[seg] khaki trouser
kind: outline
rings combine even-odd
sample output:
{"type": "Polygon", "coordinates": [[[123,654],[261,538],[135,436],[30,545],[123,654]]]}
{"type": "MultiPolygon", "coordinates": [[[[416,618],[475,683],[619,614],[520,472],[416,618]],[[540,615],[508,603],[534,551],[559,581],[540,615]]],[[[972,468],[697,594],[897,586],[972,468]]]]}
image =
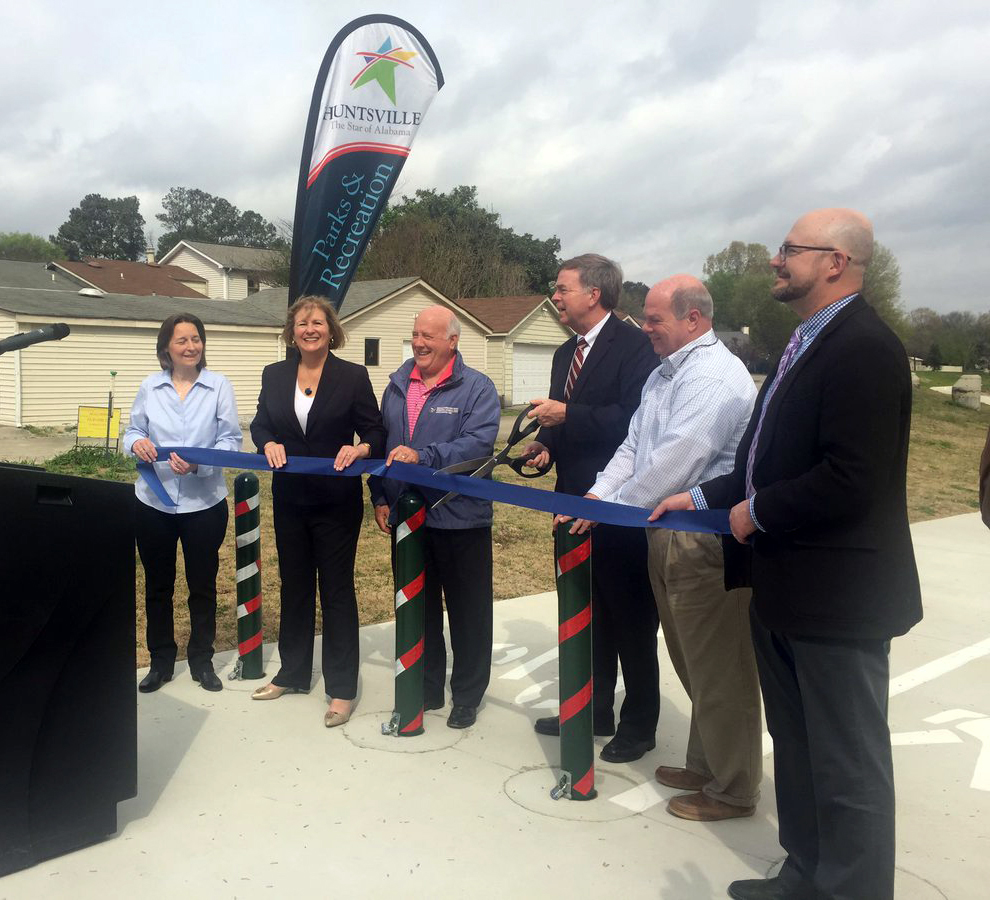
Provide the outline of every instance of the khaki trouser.
{"type": "Polygon", "coordinates": [[[749,623],[750,589],[724,590],[722,545],[719,536],[648,528],[649,572],[666,644],[674,669],[693,705],[685,768],[710,779],[703,792],[716,799],[736,806],[752,806],[758,801],[762,770],[760,690],[749,623]]]}

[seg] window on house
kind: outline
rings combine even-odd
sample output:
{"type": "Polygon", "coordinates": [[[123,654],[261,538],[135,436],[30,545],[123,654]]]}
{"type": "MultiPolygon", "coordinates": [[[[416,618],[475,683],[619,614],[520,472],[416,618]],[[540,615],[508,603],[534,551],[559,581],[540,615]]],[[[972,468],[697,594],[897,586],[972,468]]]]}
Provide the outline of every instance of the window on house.
{"type": "Polygon", "coordinates": [[[247,291],[248,295],[259,292],[260,288],[258,279],[248,278],[247,281],[247,291]]]}
{"type": "Polygon", "coordinates": [[[365,338],[365,366],[379,366],[379,351],[380,339],[376,338],[365,338]]]}

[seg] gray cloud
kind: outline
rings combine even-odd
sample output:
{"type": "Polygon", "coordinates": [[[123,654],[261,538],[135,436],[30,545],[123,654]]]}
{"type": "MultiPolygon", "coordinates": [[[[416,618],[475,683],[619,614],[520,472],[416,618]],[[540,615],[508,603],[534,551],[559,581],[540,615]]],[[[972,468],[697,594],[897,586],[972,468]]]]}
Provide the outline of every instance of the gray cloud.
{"type": "MultiPolygon", "coordinates": [[[[644,0],[465,3],[449,6],[409,0],[392,6],[430,39],[447,77],[403,172],[400,191],[475,183],[482,202],[502,213],[505,225],[542,237],[557,233],[567,254],[594,248],[622,260],[628,277],[649,282],[673,271],[699,272],[706,256],[736,239],[776,245],[798,214],[820,205],[854,205],[874,218],[878,237],[898,255],[905,306],[986,311],[990,278],[987,169],[990,17],[985,1],[954,0],[937,8],[917,0],[836,0],[800,7],[783,0],[658,4],[644,0]]],[[[171,186],[199,187],[274,219],[291,215],[305,117],[316,72],[331,37],[347,20],[378,9],[365,2],[253,4],[233,15],[229,4],[208,0],[148,20],[121,0],[102,0],[77,9],[47,0],[5,11],[0,26],[0,83],[5,101],[0,126],[0,229],[53,233],[85,193],[138,194],[150,228],[162,196],[171,186]]]]}

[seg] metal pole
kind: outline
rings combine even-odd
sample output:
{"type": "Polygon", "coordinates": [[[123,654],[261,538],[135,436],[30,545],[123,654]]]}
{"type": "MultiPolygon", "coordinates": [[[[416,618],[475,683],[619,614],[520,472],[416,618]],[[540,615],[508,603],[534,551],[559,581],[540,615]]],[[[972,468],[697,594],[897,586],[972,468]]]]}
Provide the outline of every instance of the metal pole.
{"type": "Polygon", "coordinates": [[[111,370],[110,374],[111,376],[110,388],[108,396],[108,402],[106,432],[105,451],[109,455],[109,444],[112,418],[113,414],[114,384],[116,371],[111,370]]]}
{"type": "Polygon", "coordinates": [[[591,568],[591,533],[570,535],[568,525],[560,525],[555,531],[556,583],[558,598],[559,646],[560,726],[561,778],[551,793],[553,800],[565,795],[572,800],[590,800],[598,795],[594,787],[594,756],[592,707],[591,568]]]}
{"type": "Polygon", "coordinates": [[[259,679],[264,677],[262,651],[263,638],[262,623],[262,591],[260,565],[260,532],[259,481],[256,475],[242,472],[234,480],[237,601],[237,623],[239,658],[230,679],[259,679]]]}
{"type": "Polygon", "coordinates": [[[424,662],[423,658],[425,627],[425,572],[423,542],[426,511],[424,499],[416,490],[406,490],[400,496],[396,504],[397,524],[395,532],[395,647],[395,703],[391,722],[382,725],[382,733],[397,736],[414,736],[424,732],[424,662]]]}

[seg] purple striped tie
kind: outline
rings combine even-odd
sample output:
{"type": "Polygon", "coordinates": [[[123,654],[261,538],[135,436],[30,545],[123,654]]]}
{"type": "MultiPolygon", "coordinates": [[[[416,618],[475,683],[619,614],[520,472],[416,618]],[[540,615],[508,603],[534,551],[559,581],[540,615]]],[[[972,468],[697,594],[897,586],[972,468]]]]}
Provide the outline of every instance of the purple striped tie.
{"type": "Polygon", "coordinates": [[[565,386],[564,395],[564,399],[568,400],[572,392],[575,383],[581,370],[583,363],[585,348],[587,345],[586,339],[582,336],[578,338],[576,347],[565,386]]]}
{"type": "Polygon", "coordinates": [[[759,418],[748,453],[746,471],[746,496],[751,497],[754,492],[752,479],[756,452],[765,414],[771,399],[780,382],[787,373],[793,362],[796,353],[801,344],[802,337],[799,326],[792,335],[779,362],[774,379],[764,399],[759,418]]]}

